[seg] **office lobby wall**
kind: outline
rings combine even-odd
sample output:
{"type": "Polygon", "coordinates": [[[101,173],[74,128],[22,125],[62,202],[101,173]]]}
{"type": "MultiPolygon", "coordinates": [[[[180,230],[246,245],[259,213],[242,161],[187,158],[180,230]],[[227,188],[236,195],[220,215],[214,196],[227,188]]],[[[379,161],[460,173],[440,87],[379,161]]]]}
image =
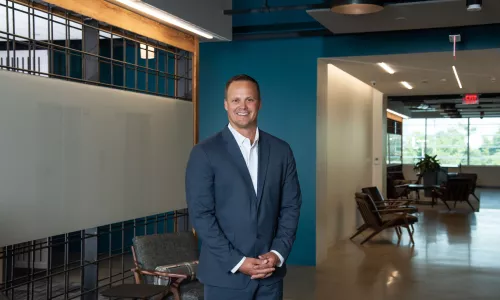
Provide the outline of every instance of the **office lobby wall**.
{"type": "Polygon", "coordinates": [[[382,111],[383,94],[331,64],[321,60],[318,64],[318,81],[317,158],[316,239],[316,261],[319,265],[326,258],[328,249],[338,241],[347,238],[356,227],[357,221],[356,205],[354,199],[354,193],[364,187],[375,185],[379,185],[380,176],[371,173],[378,170],[380,166],[372,164],[374,155],[381,154],[373,146],[373,141],[380,139],[373,135],[375,125],[381,128],[376,132],[382,132],[382,111]]]}
{"type": "Polygon", "coordinates": [[[122,221],[185,208],[184,178],[183,174],[193,139],[193,106],[191,102],[153,96],[5,71],[0,71],[0,85],[3,95],[0,101],[0,138],[3,142],[3,149],[0,156],[0,195],[7,210],[0,211],[0,246],[8,245],[122,221]]]}
{"type": "Polygon", "coordinates": [[[264,40],[255,40],[200,44],[200,98],[199,109],[200,139],[206,138],[222,129],[227,123],[227,115],[223,108],[224,86],[226,81],[235,74],[246,73],[260,81],[263,97],[263,106],[260,117],[260,125],[263,129],[288,141],[295,152],[299,174],[303,191],[303,204],[297,240],[288,262],[292,264],[314,265],[316,254],[316,154],[317,60],[323,57],[332,57],[444,51],[453,51],[448,39],[449,34],[462,34],[463,42],[457,45],[458,50],[493,48],[500,45],[499,25],[458,28],[347,35],[324,37],[310,37],[264,40]]]}
{"type": "MultiPolygon", "coordinates": [[[[131,67],[125,70],[120,66],[114,65],[113,70],[109,63],[100,60],[99,65],[99,82],[116,86],[123,86],[130,89],[136,88],[140,91],[155,91],[157,82],[159,94],[175,95],[176,81],[174,77],[159,76],[153,73],[148,74],[147,79],[145,72],[135,72],[131,67]]],[[[139,235],[155,233],[174,232],[173,212],[169,212],[169,220],[163,220],[164,215],[158,215],[159,219],[157,229],[154,224],[145,225],[147,218],[154,219],[157,215],[147,216],[143,216],[129,220],[124,220],[129,227],[135,226],[135,230],[126,229],[124,234],[125,244],[124,246],[128,248],[132,243],[132,238],[134,234],[139,235]]],[[[82,57],[73,55],[66,61],[65,53],[57,51],[52,53],[53,57],[53,73],[58,75],[65,76],[67,71],[68,64],[69,62],[69,76],[75,78],[82,78],[82,57]]],[[[123,45],[116,43],[112,44],[110,39],[101,39],[99,42],[99,54],[105,57],[111,57],[111,51],[114,59],[120,61],[125,61],[129,63],[135,63],[135,53],[137,50],[134,45],[128,44],[124,50],[123,45]]],[[[112,235],[104,234],[99,235],[99,253],[109,253],[110,246],[113,249],[121,247],[122,233],[116,228],[121,228],[121,223],[119,222],[111,225],[113,229],[112,235]]],[[[175,54],[171,53],[163,53],[147,61],[150,66],[158,63],[159,71],[171,74],[175,74],[175,54]]],[[[78,49],[82,48],[82,40],[71,40],[70,43],[71,48],[78,49]]],[[[147,60],[138,55],[137,65],[145,67],[147,60]]],[[[73,244],[69,246],[71,252],[79,252],[80,248],[78,244],[73,244]]],[[[98,228],[98,232],[107,232],[110,226],[107,224],[98,228]]],[[[54,43],[63,46],[65,41],[54,41],[54,43]]]]}

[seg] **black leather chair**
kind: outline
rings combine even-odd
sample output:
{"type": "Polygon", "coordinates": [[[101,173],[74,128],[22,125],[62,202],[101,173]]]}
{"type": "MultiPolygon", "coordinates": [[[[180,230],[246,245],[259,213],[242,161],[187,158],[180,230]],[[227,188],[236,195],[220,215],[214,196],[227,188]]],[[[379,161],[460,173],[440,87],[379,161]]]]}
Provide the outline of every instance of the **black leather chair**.
{"type": "Polygon", "coordinates": [[[199,257],[198,244],[197,240],[192,232],[182,232],[178,233],[155,234],[151,235],[139,236],[134,238],[132,247],[136,268],[133,270],[137,284],[170,284],[171,292],[162,299],[169,300],[200,300],[204,298],[204,293],[203,284],[196,279],[197,262],[199,257]],[[164,271],[157,271],[158,266],[164,271]]]}
{"type": "Polygon", "coordinates": [[[414,244],[413,236],[410,228],[414,223],[418,222],[418,218],[405,212],[400,208],[397,213],[392,213],[392,209],[378,210],[376,205],[369,195],[362,193],[356,193],[355,197],[359,211],[364,221],[364,224],[358,228],[356,232],[351,236],[351,240],[358,235],[367,229],[371,229],[374,231],[360,243],[363,244],[372,239],[376,235],[386,229],[391,228],[395,228],[398,238],[399,243],[402,233],[401,227],[407,228],[412,244],[414,244]]]}
{"type": "Polygon", "coordinates": [[[409,204],[412,200],[386,200],[375,185],[371,187],[362,188],[362,192],[369,195],[375,203],[379,209],[392,209],[403,208],[405,212],[413,214],[418,212],[418,208],[414,206],[410,206],[409,204]]]}

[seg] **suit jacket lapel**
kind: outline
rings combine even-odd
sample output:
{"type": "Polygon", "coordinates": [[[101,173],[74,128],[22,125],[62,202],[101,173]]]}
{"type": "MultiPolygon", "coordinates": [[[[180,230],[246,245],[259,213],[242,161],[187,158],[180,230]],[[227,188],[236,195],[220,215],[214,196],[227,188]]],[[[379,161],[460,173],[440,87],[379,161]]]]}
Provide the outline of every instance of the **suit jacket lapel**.
{"type": "Polygon", "coordinates": [[[269,160],[269,153],[270,149],[266,139],[265,134],[260,131],[259,144],[259,157],[258,168],[257,191],[257,208],[259,207],[262,199],[263,189],[266,177],[268,164],[269,160]]]}
{"type": "Polygon", "coordinates": [[[230,155],[230,157],[235,164],[239,172],[242,176],[250,191],[254,198],[256,197],[253,185],[248,167],[246,165],[244,158],[238,145],[232,134],[226,126],[222,133],[226,144],[226,148],[230,155]]]}

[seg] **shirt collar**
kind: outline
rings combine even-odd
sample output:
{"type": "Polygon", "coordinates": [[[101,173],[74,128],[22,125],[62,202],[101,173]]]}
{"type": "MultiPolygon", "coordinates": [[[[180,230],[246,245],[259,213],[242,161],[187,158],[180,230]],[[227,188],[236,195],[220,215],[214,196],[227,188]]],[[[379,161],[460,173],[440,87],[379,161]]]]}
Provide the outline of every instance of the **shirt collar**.
{"type": "MultiPolygon", "coordinates": [[[[240,147],[246,140],[250,140],[248,138],[240,134],[237,130],[233,128],[229,122],[228,127],[229,129],[233,135],[236,140],[237,143],[240,147]]],[[[257,126],[254,142],[254,146],[259,140],[259,128],[257,126]]],[[[253,146],[252,144],[251,146],[253,146]]]]}

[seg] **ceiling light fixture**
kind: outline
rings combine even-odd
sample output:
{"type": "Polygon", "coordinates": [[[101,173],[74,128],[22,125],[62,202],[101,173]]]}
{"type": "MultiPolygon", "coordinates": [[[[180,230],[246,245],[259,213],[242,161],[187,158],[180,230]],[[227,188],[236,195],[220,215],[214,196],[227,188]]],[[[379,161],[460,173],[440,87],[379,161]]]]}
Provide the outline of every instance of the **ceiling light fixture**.
{"type": "Polygon", "coordinates": [[[405,119],[409,119],[409,117],[403,114],[397,112],[390,109],[386,109],[386,111],[392,114],[396,115],[405,119]]]}
{"type": "Polygon", "coordinates": [[[384,69],[387,73],[392,74],[396,73],[395,72],[394,70],[385,63],[383,62],[381,62],[377,64],[379,65],[379,66],[384,69]]]}
{"type": "Polygon", "coordinates": [[[400,82],[404,87],[411,90],[412,89],[414,88],[408,83],[409,82],[403,81],[401,82],[400,82]]]}
{"type": "Polygon", "coordinates": [[[474,12],[481,11],[482,7],[482,0],[467,0],[466,3],[467,11],[472,12],[474,12]]]}
{"type": "Polygon", "coordinates": [[[456,79],[460,89],[462,89],[462,85],[456,69],[455,66],[452,66],[452,68],[454,72],[456,79]]]}
{"type": "Polygon", "coordinates": [[[384,8],[381,4],[379,0],[334,0],[332,5],[331,11],[341,14],[354,15],[361,15],[375,13],[380,11],[384,8]]]}
{"type": "Polygon", "coordinates": [[[213,39],[213,35],[203,30],[198,29],[193,25],[179,18],[164,11],[153,6],[147,4],[142,1],[138,0],[112,0],[114,1],[134,10],[135,10],[175,26],[208,39],[213,39]]]}

